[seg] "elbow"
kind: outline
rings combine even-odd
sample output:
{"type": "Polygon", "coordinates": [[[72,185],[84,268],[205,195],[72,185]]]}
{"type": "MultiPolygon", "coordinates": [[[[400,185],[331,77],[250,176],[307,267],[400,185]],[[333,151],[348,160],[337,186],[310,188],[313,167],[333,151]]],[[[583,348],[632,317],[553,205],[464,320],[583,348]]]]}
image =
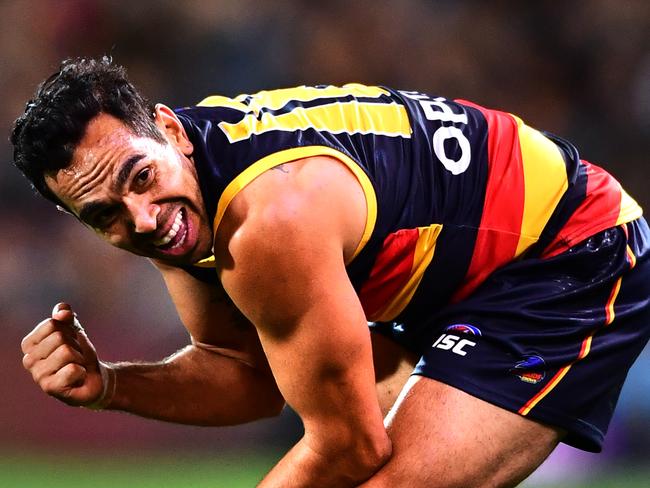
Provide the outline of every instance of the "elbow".
{"type": "Polygon", "coordinates": [[[374,435],[359,435],[358,432],[346,442],[341,439],[336,444],[335,452],[328,462],[329,467],[337,466],[342,485],[352,484],[356,485],[369,479],[388,462],[392,454],[392,444],[385,431],[374,435]]]}
{"type": "Polygon", "coordinates": [[[364,481],[371,477],[378,471],[388,462],[392,455],[392,443],[387,435],[384,435],[364,443],[356,449],[351,458],[355,460],[354,464],[358,467],[358,472],[354,474],[358,481],[364,481]]]}

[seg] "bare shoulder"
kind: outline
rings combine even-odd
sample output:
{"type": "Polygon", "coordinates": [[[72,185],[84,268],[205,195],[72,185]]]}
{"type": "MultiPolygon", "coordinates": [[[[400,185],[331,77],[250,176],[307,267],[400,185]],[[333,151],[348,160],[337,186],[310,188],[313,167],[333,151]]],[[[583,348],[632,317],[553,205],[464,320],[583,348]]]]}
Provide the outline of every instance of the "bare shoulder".
{"type": "Polygon", "coordinates": [[[275,234],[273,228],[282,228],[285,232],[308,233],[321,235],[328,239],[340,242],[346,261],[352,256],[365,231],[367,215],[366,195],[356,176],[345,164],[335,158],[326,155],[301,159],[282,164],[264,172],[239,192],[230,204],[215,238],[215,245],[222,245],[237,237],[245,227],[249,234],[252,230],[260,239],[280,239],[284,241],[291,236],[275,234]],[[255,224],[245,226],[244,223],[255,224]]]}

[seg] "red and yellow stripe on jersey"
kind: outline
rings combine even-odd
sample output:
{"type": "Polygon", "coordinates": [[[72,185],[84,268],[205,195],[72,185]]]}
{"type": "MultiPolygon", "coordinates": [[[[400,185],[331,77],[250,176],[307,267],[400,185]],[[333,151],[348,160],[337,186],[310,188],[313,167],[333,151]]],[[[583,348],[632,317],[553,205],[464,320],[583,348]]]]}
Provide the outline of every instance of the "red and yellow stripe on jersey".
{"type": "MultiPolygon", "coordinates": [[[[566,162],[559,146],[541,133],[525,125],[522,120],[513,115],[486,109],[468,102],[462,102],[480,110],[488,122],[488,175],[485,203],[471,262],[464,282],[454,294],[452,301],[457,301],[468,295],[496,268],[518,257],[532,245],[536,243],[569,187],[569,176],[566,162]],[[495,236],[491,230],[495,228],[499,229],[495,236]]],[[[602,169],[583,160],[577,160],[578,175],[586,175],[586,187],[582,201],[543,253],[547,257],[558,254],[599,231],[641,217],[641,209],[613,177],[602,169]]],[[[582,192],[578,178],[571,191],[582,192]]]]}
{"type": "Polygon", "coordinates": [[[414,92],[352,84],[341,87],[325,86],[291,88],[235,97],[210,97],[197,106],[177,111],[195,147],[194,157],[205,203],[214,217],[215,232],[231,199],[259,174],[273,167],[302,157],[321,155],[334,156],[354,172],[366,194],[368,212],[366,232],[347,271],[370,321],[399,321],[407,328],[426,319],[442,306],[466,298],[498,267],[529,255],[546,256],[557,254],[593,233],[641,216],[641,209],[604,170],[580,160],[574,147],[561,139],[536,131],[511,114],[487,109],[465,101],[453,101],[414,92]]]}
{"type": "Polygon", "coordinates": [[[482,192],[480,201],[470,198],[456,198],[456,205],[461,206],[463,201],[473,202],[460,220],[449,215],[441,217],[436,225],[436,239],[446,237],[450,248],[441,256],[442,247],[421,234],[421,229],[401,229],[386,236],[368,280],[359,291],[369,320],[407,322],[425,314],[426,307],[435,308],[461,300],[469,295],[496,269],[520,257],[536,245],[543,244],[542,257],[558,254],[598,231],[638,218],[642,210],[627,194],[613,177],[600,168],[579,159],[576,150],[565,141],[545,135],[529,127],[518,117],[462,101],[454,103],[447,101],[447,105],[472,113],[477,119],[481,116],[485,124],[473,123],[479,130],[468,134],[473,153],[472,164],[483,166],[483,171],[475,171],[473,181],[483,183],[482,189],[474,184],[460,185],[460,190],[482,192]],[[426,279],[426,285],[416,293],[412,290],[426,279]],[[420,252],[424,246],[432,251],[426,254],[420,252]],[[464,256],[467,267],[459,264],[464,256]],[[454,239],[448,234],[457,234],[460,238],[454,239]]]}

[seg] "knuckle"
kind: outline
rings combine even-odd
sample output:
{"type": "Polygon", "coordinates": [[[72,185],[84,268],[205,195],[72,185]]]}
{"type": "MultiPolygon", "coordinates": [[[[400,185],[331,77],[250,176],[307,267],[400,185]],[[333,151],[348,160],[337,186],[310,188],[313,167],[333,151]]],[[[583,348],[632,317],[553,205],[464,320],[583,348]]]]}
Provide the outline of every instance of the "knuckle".
{"type": "Polygon", "coordinates": [[[61,379],[67,386],[75,382],[81,376],[83,368],[79,365],[74,363],[70,363],[60,370],[61,379]]]}
{"type": "Polygon", "coordinates": [[[56,330],[50,334],[50,336],[54,342],[60,344],[65,342],[65,336],[63,332],[59,330],[56,330]]]}
{"type": "Polygon", "coordinates": [[[73,367],[72,363],[68,363],[59,370],[56,374],[56,375],[61,382],[66,383],[71,375],[71,371],[73,371],[73,367]]]}
{"type": "Polygon", "coordinates": [[[59,346],[56,351],[57,359],[66,363],[73,362],[77,357],[72,347],[68,344],[64,343],[59,346]]]}
{"type": "Polygon", "coordinates": [[[31,372],[33,380],[42,388],[47,379],[47,375],[43,368],[32,368],[31,372]]]}
{"type": "Polygon", "coordinates": [[[58,395],[59,391],[55,382],[51,377],[49,377],[39,382],[39,385],[43,391],[47,394],[51,396],[58,395]]]}
{"type": "Polygon", "coordinates": [[[24,368],[28,370],[30,370],[33,365],[34,365],[34,361],[33,357],[29,354],[25,353],[22,359],[22,363],[24,368]]]}

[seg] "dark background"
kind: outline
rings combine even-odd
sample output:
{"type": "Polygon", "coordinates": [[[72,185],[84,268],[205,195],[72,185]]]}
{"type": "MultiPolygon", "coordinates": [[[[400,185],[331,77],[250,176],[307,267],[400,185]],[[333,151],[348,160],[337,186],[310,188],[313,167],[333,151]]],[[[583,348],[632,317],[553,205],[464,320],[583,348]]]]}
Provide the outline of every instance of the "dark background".
{"type": "MultiPolygon", "coordinates": [[[[41,393],[21,367],[20,339],[60,300],[72,302],[102,358],[156,360],[183,346],[188,341],[157,273],[147,262],[108,247],[74,221],[34,195],[13,165],[8,136],[12,124],[37,86],[65,57],[110,55],[127,68],[133,81],[150,99],[173,106],[190,105],[213,93],[228,95],[299,84],[365,82],[465,99],[518,114],[530,125],[553,132],[576,143],[583,157],[610,170],[643,206],[650,209],[650,169],[648,163],[650,128],[650,4],[647,0],[540,2],[403,0],[395,1],[220,0],[216,1],[0,0],[0,159],[0,364],[2,375],[0,407],[0,452],[139,452],[179,450],[217,454],[232,449],[266,449],[279,455],[301,431],[292,415],[238,428],[212,429],[168,425],[115,413],[98,413],[65,407],[41,393]]],[[[588,478],[612,467],[643,465],[650,451],[650,354],[646,351],[631,373],[616,414],[604,455],[594,457],[563,447],[539,476],[539,483],[573,470],[577,459],[594,467],[581,473],[588,478]]]]}

